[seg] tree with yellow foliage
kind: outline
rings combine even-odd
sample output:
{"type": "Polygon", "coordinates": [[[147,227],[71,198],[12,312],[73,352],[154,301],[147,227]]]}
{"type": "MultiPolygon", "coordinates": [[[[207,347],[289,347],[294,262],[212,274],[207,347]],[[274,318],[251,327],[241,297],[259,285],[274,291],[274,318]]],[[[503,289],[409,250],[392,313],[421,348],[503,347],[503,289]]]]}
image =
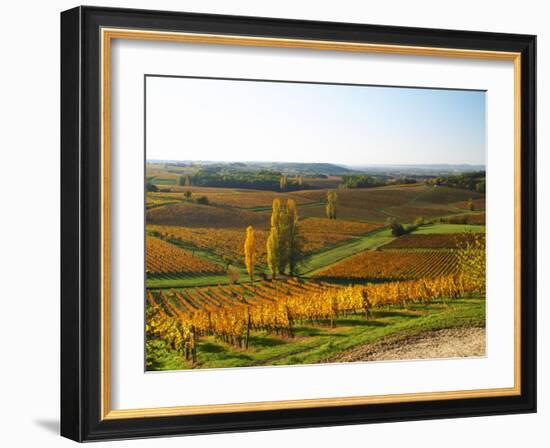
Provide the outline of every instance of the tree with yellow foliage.
{"type": "Polygon", "coordinates": [[[279,199],[275,199],[272,206],[271,227],[270,233],[266,243],[267,259],[269,268],[271,273],[274,278],[279,274],[284,274],[288,267],[290,275],[295,275],[297,267],[304,260],[303,249],[303,239],[300,233],[298,223],[298,214],[295,201],[291,199],[287,201],[286,206],[282,207],[279,199]]]}
{"type": "Polygon", "coordinates": [[[298,214],[296,204],[294,200],[290,199],[287,202],[286,211],[287,209],[286,218],[287,222],[286,226],[287,238],[287,257],[290,275],[295,275],[297,268],[304,258],[303,249],[303,241],[298,224],[298,214]]]}
{"type": "Polygon", "coordinates": [[[336,208],[337,194],[335,190],[329,190],[327,193],[327,199],[326,212],[327,218],[332,219],[336,219],[336,208]]]}
{"type": "Polygon", "coordinates": [[[470,284],[479,292],[484,293],[486,285],[486,244],[485,235],[482,233],[476,233],[471,241],[469,241],[458,248],[458,265],[459,263],[461,273],[470,284]]]}
{"type": "Polygon", "coordinates": [[[278,272],[279,262],[278,253],[279,255],[279,232],[278,228],[280,219],[281,204],[279,199],[274,199],[272,205],[271,226],[270,233],[267,240],[266,246],[268,266],[273,278],[275,278],[278,272]]]}
{"type": "Polygon", "coordinates": [[[245,265],[251,281],[254,282],[254,269],[256,261],[256,254],[254,244],[254,229],[252,226],[248,226],[246,230],[246,237],[244,245],[245,265]]]}
{"type": "Polygon", "coordinates": [[[280,189],[281,191],[285,191],[287,187],[287,176],[285,175],[281,175],[280,180],[280,189]]]}

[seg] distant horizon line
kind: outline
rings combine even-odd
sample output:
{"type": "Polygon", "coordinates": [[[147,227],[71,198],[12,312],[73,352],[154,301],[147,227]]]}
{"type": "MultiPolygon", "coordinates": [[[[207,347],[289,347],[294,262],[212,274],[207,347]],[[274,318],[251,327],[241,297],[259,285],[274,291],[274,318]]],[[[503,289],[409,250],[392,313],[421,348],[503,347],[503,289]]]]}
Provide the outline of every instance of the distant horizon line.
{"type": "Polygon", "coordinates": [[[299,162],[285,161],[263,160],[200,160],[178,159],[163,159],[156,158],[152,159],[146,159],[146,162],[167,162],[190,163],[215,163],[232,164],[236,163],[253,164],[268,163],[277,164],[318,165],[326,164],[343,167],[413,167],[448,166],[462,166],[481,167],[486,168],[485,163],[471,163],[467,162],[455,163],[449,163],[445,162],[437,163],[378,163],[352,164],[348,164],[332,162],[299,162]]]}

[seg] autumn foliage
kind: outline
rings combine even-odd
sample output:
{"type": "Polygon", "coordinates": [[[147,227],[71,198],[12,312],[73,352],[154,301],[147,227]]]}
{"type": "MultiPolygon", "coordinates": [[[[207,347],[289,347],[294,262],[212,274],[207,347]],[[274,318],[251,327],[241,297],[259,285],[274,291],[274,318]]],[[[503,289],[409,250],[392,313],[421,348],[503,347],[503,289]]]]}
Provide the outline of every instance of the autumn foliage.
{"type": "Polygon", "coordinates": [[[196,288],[191,292],[179,292],[172,290],[169,295],[161,291],[157,293],[147,292],[147,299],[151,310],[148,315],[147,326],[149,335],[164,340],[170,347],[180,350],[196,350],[196,338],[212,335],[224,342],[244,348],[248,344],[247,337],[251,330],[261,330],[289,337],[293,336],[293,325],[306,323],[310,325],[334,325],[339,316],[357,312],[368,318],[370,310],[380,306],[403,305],[410,303],[425,303],[442,298],[456,298],[479,290],[476,286],[459,274],[428,279],[341,287],[321,282],[303,282],[294,279],[279,282],[273,281],[260,282],[256,287],[250,285],[196,288]]]}
{"type": "Polygon", "coordinates": [[[316,275],[320,277],[354,279],[384,279],[388,280],[434,278],[440,276],[458,274],[460,270],[456,252],[440,250],[424,251],[366,251],[331,266],[316,275]]]}
{"type": "Polygon", "coordinates": [[[192,252],[183,249],[157,238],[147,236],[146,241],[146,272],[152,274],[183,273],[219,273],[223,272],[223,267],[205,260],[193,255],[192,252]]]}

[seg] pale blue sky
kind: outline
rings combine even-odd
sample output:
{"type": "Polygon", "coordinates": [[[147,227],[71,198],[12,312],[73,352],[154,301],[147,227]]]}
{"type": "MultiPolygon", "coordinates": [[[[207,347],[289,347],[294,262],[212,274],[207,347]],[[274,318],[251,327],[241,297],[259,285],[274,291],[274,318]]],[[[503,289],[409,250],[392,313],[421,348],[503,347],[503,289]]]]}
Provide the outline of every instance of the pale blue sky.
{"type": "Polygon", "coordinates": [[[485,164],[486,130],[486,92],[428,89],[243,81],[179,78],[147,77],[147,159],[182,160],[322,162],[350,165],[460,163],[485,164]]]}

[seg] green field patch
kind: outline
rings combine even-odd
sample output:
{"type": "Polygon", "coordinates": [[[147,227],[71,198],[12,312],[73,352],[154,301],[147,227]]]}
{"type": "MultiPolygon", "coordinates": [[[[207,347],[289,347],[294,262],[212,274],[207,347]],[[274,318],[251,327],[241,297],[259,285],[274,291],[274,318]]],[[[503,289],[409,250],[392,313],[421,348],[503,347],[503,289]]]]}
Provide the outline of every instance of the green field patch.
{"type": "Polygon", "coordinates": [[[457,224],[425,224],[418,228],[412,233],[421,234],[448,233],[455,233],[478,232],[485,233],[485,226],[481,225],[457,224]]]}
{"type": "Polygon", "coordinates": [[[152,184],[157,185],[174,185],[177,183],[177,179],[172,177],[173,178],[168,178],[156,177],[151,180],[151,182],[152,184]]]}
{"type": "Polygon", "coordinates": [[[374,249],[388,243],[394,239],[389,229],[383,228],[369,233],[363,236],[358,236],[332,247],[314,254],[306,262],[300,269],[300,275],[310,276],[327,267],[342,260],[365,250],[374,249]]]}

